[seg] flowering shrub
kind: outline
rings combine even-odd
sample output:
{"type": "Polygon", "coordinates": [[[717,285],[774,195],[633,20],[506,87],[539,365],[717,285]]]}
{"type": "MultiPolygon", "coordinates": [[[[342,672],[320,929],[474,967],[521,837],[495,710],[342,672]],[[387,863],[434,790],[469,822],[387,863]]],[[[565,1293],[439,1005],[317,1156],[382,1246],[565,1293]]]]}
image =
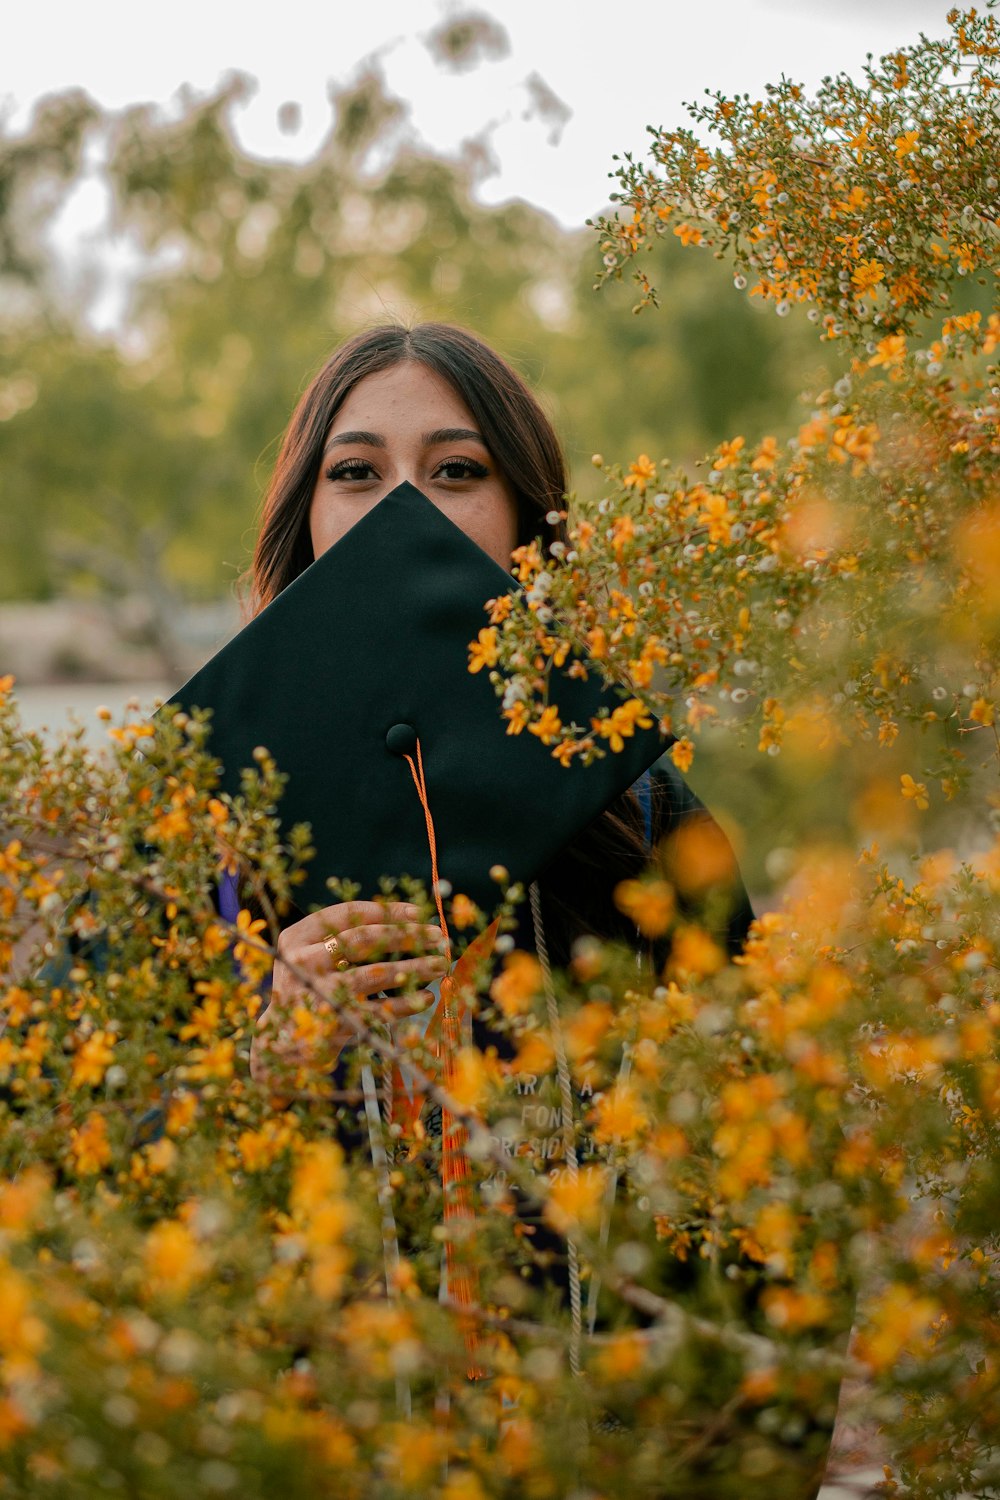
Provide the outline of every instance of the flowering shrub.
{"type": "MultiPolygon", "coordinates": [[[[842,75],[824,80],[814,99],[789,79],[767,87],[765,101],[710,95],[707,104],[688,106],[693,121],[723,142],[713,151],[694,130],[652,130],[651,165],[638,164],[627,154],[619,171],[621,214],[603,221],[603,278],[618,277],[653,236],[672,233],[685,245],[712,247],[735,256],[735,284],[770,302],[782,316],[798,303],[806,304],[828,338],[909,331],[948,302],[956,278],[995,273],[1000,192],[996,146],[995,91],[1000,30],[990,2],[985,11],[951,9],[947,39],[921,41],[866,66],[860,82],[842,75]]],[[[655,289],[639,268],[635,272],[643,304],[655,301],[655,289]]]]}
{"type": "Polygon", "coordinates": [[[994,15],[953,10],[950,38],[902,50],[865,70],[865,87],[843,77],[825,81],[814,101],[788,80],[770,88],[764,103],[718,96],[691,111],[697,123],[722,135],[726,146],[710,152],[692,131],[653,132],[652,163],[621,166],[618,217],[599,222],[606,280],[633,263],[645,306],[656,299],[638,258],[656,236],[669,233],[736,259],[735,283],[785,312],[798,303],[844,351],[844,370],[788,444],[737,436],[719,446],[697,481],[644,453],[625,467],[594,458],[609,484],[591,513],[580,507],[567,552],[543,558],[537,546],[521,549],[518,574],[528,588],[516,607],[501,599],[494,608],[492,661],[510,729],[549,737],[561,759],[602,753],[610,724],[561,725],[546,684],[575,646],[609,679],[640,689],[680,737],[671,753],[684,770],[694,754],[690,733],[721,715],[759,724],[760,749],[774,751],[791,732],[893,743],[901,721],[952,726],[948,749],[930,774],[951,797],[970,767],[957,742],[986,739],[992,751],[1000,588],[997,415],[1000,314],[996,288],[1000,230],[1000,133],[995,110],[1000,33],[994,15]],[[949,308],[957,279],[969,273],[992,288],[992,306],[949,308]]]}
{"type": "MultiPolygon", "coordinates": [[[[51,748],[20,725],[9,678],[0,685],[0,963],[4,1027],[0,1042],[0,1475],[10,1496],[136,1494],[544,1496],[803,1496],[816,1490],[843,1375],[861,1375],[905,1485],[915,1496],[987,1492],[996,1485],[1000,1390],[996,1279],[1000,1109],[996,675],[1000,588],[996,308],[954,308],[930,331],[914,319],[951,285],[942,227],[958,202],[973,268],[991,268],[989,161],[997,161],[994,18],[955,15],[951,39],[898,54],[863,92],[838,79],[814,106],[783,84],[764,107],[719,104],[729,149],[700,161],[694,138],[664,136],[651,171],[626,168],[622,212],[599,229],[615,271],[676,213],[698,238],[741,254],[771,300],[809,300],[845,350],[845,372],[789,445],[737,436],[713,453],[697,483],[648,455],[605,470],[608,493],[572,514],[569,543],[518,552],[522,595],[493,603],[469,663],[493,677],[509,732],[531,734],[563,761],[615,753],[654,714],[670,721],[674,764],[686,770],[706,724],[752,732],[768,757],[835,751],[866,768],[905,754],[894,795],[910,838],[933,803],[969,811],[950,848],[804,848],[779,908],[761,914],[738,961],[729,964],[695,913],[731,856],[708,832],[685,832],[615,898],[659,956],[644,966],[612,945],[582,941],[551,992],[538,959],[501,942],[502,961],[470,1000],[504,1046],[438,1060],[415,1030],[390,1035],[347,998],[333,1008],[305,974],[283,1021],[298,1046],[265,1085],[250,1080],[248,1050],[282,914],[311,853],[307,828],[279,831],[281,773],[262,749],[235,799],[220,795],[204,722],[179,715],[109,725],[109,752],[91,754],[75,734],[51,748]],[[434,1137],[364,1123],[365,1067],[402,1064],[464,1130],[476,1205],[473,1219],[445,1219],[434,1137]],[[582,726],[559,714],[561,675],[594,671],[625,689],[617,710],[582,726]],[[476,1291],[470,1306],[439,1298],[441,1246],[450,1237],[476,1291]],[[900,266],[873,280],[887,254],[855,188],[892,220],[900,266]],[[245,906],[229,924],[212,899],[221,868],[238,872],[245,906]],[[927,301],[892,303],[894,281],[934,266],[927,301]],[[346,1020],[358,1042],[332,1080],[327,1042],[346,1020]],[[578,1330],[560,1289],[575,1258],[585,1300],[578,1330]],[[912,173],[938,190],[879,201],[912,173]],[[943,82],[952,61],[971,63],[962,91],[943,82]],[[951,180],[954,142],[965,141],[961,183],[951,180]],[[857,256],[835,237],[853,224],[857,256]]],[[[459,891],[448,904],[452,930],[470,935],[486,920],[459,891]]],[[[497,874],[501,923],[519,897],[497,874]]]]}

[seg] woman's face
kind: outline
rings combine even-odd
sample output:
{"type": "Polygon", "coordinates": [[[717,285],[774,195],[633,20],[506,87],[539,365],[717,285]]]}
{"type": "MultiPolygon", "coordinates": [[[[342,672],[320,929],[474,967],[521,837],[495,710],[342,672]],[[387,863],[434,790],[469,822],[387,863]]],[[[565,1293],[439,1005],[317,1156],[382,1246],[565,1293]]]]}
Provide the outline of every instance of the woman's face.
{"type": "Polygon", "coordinates": [[[517,505],[513,489],[497,465],[462,398],[448,382],[424,364],[408,361],[362,379],[346,398],[328,430],[320,472],[312,496],[309,519],[314,556],[318,557],[391,491],[404,481],[410,481],[501,566],[509,570],[511,553],[517,542],[517,505]]]}

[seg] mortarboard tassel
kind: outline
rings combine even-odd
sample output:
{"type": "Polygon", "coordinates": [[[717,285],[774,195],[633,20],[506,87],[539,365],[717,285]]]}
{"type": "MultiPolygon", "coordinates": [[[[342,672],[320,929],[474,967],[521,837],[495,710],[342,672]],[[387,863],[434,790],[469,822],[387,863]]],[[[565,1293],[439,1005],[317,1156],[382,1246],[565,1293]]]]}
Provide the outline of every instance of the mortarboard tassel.
{"type": "MultiPolygon", "coordinates": [[[[449,1110],[443,1108],[441,1169],[445,1225],[452,1230],[444,1244],[448,1299],[468,1310],[479,1301],[478,1278],[465,1253],[461,1253],[457,1238],[467,1239],[474,1217],[471,1195],[466,1128],[449,1110]]],[[[499,926],[499,917],[472,942],[440,984],[440,1026],[429,1027],[427,1035],[436,1056],[445,1058],[445,1088],[450,1092],[454,1079],[454,1066],[462,1041],[462,1023],[466,997],[472,987],[478,965],[491,955],[499,926]]],[[[416,765],[410,753],[402,752],[411,772],[424,813],[431,859],[432,883],[439,922],[446,941],[446,957],[451,961],[451,944],[441,896],[435,833],[424,773],[419,737],[416,741],[416,765]]],[[[394,1073],[394,1115],[412,1132],[425,1100],[422,1094],[408,1095],[397,1067],[394,1073]]],[[[470,1379],[480,1379],[484,1374],[479,1358],[481,1343],[474,1321],[467,1315],[462,1320],[470,1379]]]]}

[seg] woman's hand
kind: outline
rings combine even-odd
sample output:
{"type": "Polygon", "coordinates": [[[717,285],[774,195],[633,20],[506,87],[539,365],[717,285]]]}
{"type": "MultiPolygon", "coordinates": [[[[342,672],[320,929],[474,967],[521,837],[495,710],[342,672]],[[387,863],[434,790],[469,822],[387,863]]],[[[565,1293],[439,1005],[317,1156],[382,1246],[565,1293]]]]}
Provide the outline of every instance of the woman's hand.
{"type": "Polygon", "coordinates": [[[289,1024],[293,1008],[303,1002],[313,1009],[335,1008],[346,999],[365,1002],[380,997],[371,1007],[379,1019],[391,1021],[424,1009],[434,997],[424,988],[394,998],[381,994],[412,981],[428,985],[448,972],[444,935],[438,926],[420,922],[421,908],[410,904],[354,901],[332,905],[289,926],[279,936],[269,1004],[259,1018],[251,1048],[251,1074],[255,1081],[269,1083],[274,1073],[310,1061],[331,1069],[344,1045],[357,1034],[347,1025],[325,1034],[325,1057],[308,1059],[289,1024]],[[308,975],[313,989],[305,990],[292,968],[308,975]],[[336,937],[337,957],[324,945],[330,936],[336,937]]]}

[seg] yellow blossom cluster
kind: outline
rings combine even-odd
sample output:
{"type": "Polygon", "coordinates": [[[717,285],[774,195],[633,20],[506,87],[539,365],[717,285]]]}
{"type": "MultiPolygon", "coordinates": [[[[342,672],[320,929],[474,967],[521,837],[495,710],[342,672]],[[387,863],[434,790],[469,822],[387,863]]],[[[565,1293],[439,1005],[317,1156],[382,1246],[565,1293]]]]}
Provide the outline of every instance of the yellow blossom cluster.
{"type": "MultiPolygon", "coordinates": [[[[843,74],[825,79],[813,98],[789,79],[768,87],[765,99],[713,97],[689,108],[695,128],[654,131],[649,164],[627,157],[618,170],[617,214],[598,220],[604,261],[600,279],[619,278],[654,238],[671,232],[683,245],[718,249],[734,260],[736,286],[773,304],[780,315],[806,302],[829,340],[873,330],[891,338],[944,300],[961,278],[991,275],[995,268],[998,134],[994,105],[1000,28],[992,11],[953,9],[948,16],[948,35],[928,38],[868,64],[858,81],[843,74]],[[706,151],[701,135],[708,129],[723,140],[718,149],[706,151]]],[[[656,289],[641,266],[634,270],[642,306],[656,302],[656,289]]]]}

